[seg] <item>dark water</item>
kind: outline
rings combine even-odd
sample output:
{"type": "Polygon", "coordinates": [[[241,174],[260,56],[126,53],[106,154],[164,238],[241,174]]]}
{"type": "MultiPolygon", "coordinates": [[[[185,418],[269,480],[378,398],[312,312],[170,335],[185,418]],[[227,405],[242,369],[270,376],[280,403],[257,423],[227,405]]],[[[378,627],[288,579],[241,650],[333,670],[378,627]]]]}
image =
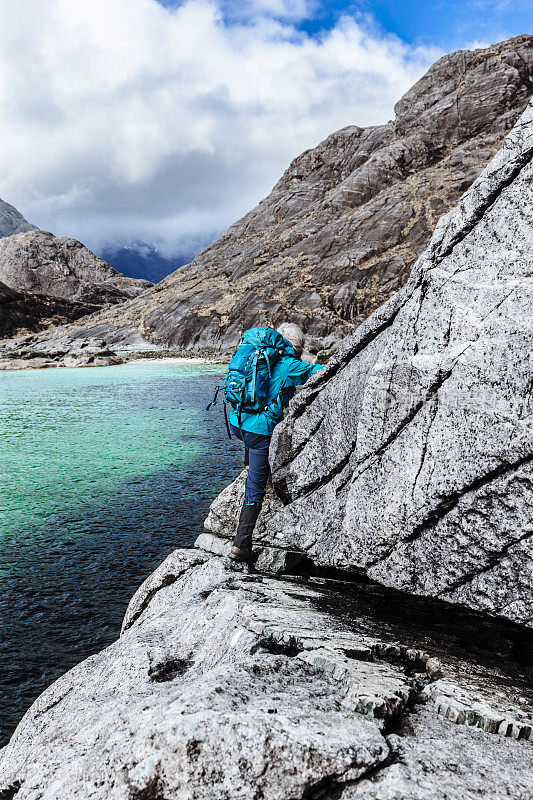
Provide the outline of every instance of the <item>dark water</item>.
{"type": "Polygon", "coordinates": [[[105,368],[37,370],[0,374],[0,701],[0,744],[4,744],[28,706],[58,676],[117,637],[128,600],[145,577],[176,547],[191,545],[200,531],[211,500],[239,471],[243,454],[235,440],[228,442],[219,410],[204,412],[222,367],[147,362],[105,368]]]}

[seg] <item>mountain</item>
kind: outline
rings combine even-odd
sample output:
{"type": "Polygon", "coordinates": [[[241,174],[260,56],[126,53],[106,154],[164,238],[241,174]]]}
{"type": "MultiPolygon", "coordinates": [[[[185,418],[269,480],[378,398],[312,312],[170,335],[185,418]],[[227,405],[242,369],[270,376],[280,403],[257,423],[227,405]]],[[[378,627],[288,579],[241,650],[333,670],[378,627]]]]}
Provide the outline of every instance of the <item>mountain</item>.
{"type": "MultiPolygon", "coordinates": [[[[195,354],[224,353],[235,347],[244,328],[259,324],[274,324],[285,318],[301,324],[312,337],[346,336],[405,283],[417,256],[423,251],[440,217],[455,205],[501,145],[505,135],[524,110],[533,86],[533,36],[524,35],[485,49],[455,52],[440,59],[396,104],[394,121],[368,129],[349,125],[295,159],[268,196],[194,260],[130,302],[95,315],[81,327],[72,326],[55,332],[52,344],[74,349],[95,337],[103,337],[116,348],[165,346],[195,354]]],[[[47,351],[44,336],[32,346],[47,351]]]]}
{"type": "Polygon", "coordinates": [[[10,236],[10,235],[29,231],[37,229],[34,225],[28,223],[19,211],[15,207],[0,199],[0,237],[10,236]]]}
{"type": "Polygon", "coordinates": [[[129,246],[125,246],[118,249],[104,249],[101,253],[101,257],[114,268],[128,277],[144,279],[156,283],[162,280],[177,269],[190,261],[191,257],[180,256],[173,258],[168,258],[161,256],[157,249],[145,243],[140,242],[129,246]]]}
{"type": "MultiPolygon", "coordinates": [[[[111,304],[119,304],[134,297],[153,284],[145,280],[136,280],[122,275],[76,240],[68,237],[58,237],[29,225],[13,207],[1,201],[0,211],[7,206],[10,220],[22,220],[18,226],[23,232],[5,234],[0,240],[0,340],[37,332],[76,321],[111,304]]],[[[4,225],[0,231],[10,231],[9,225],[4,225]]]]}
{"type": "Polygon", "coordinates": [[[132,279],[122,275],[76,240],[65,236],[59,237],[43,230],[34,230],[0,239],[0,280],[15,290],[25,290],[71,301],[87,303],[99,306],[120,303],[135,296],[152,284],[147,281],[132,279]]]}
{"type": "Polygon", "coordinates": [[[0,339],[36,332],[75,321],[108,305],[121,303],[136,296],[153,285],[150,281],[132,279],[123,275],[76,240],[68,237],[57,237],[27,222],[16,208],[0,199],[0,339]]]}
{"type": "Polygon", "coordinates": [[[16,291],[0,282],[0,339],[7,338],[27,332],[38,332],[50,327],[60,325],[77,320],[81,317],[99,310],[101,306],[63,300],[58,298],[27,292],[16,291]]]}

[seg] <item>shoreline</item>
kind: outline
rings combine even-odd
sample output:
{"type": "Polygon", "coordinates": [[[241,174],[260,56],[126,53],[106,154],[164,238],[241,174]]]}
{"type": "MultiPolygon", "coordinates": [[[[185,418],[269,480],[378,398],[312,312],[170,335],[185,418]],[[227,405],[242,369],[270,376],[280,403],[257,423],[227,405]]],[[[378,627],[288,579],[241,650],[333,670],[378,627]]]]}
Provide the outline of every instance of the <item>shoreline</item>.
{"type": "Polygon", "coordinates": [[[153,362],[181,365],[219,365],[223,366],[229,363],[230,357],[211,358],[195,356],[188,357],[182,356],[145,356],[136,354],[131,357],[118,354],[83,357],[69,356],[60,361],[44,357],[37,357],[30,359],[17,358],[13,359],[0,359],[0,371],[16,371],[58,368],[75,368],[117,366],[134,363],[153,362]]]}
{"type": "Polygon", "coordinates": [[[167,357],[164,356],[160,357],[137,357],[130,359],[124,359],[124,363],[130,364],[134,363],[151,362],[156,361],[162,363],[187,364],[204,365],[223,365],[229,363],[229,359],[224,360],[218,359],[211,359],[203,357],[167,357]]]}

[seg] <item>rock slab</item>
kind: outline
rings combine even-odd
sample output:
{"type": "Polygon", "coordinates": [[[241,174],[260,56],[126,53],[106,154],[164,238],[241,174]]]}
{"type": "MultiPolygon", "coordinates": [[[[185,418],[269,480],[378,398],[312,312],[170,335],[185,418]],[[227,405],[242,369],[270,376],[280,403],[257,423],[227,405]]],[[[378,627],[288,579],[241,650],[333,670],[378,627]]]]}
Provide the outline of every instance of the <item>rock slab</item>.
{"type": "MultiPolygon", "coordinates": [[[[427,652],[370,633],[362,619],[356,623],[323,606],[338,600],[339,587],[326,581],[291,581],[233,571],[224,559],[198,550],[177,550],[142,585],[128,607],[120,640],[85,661],[54,683],[27,711],[9,745],[0,752],[0,797],[21,800],[116,800],[169,800],[290,799],[372,797],[372,786],[384,793],[374,796],[463,799],[482,786],[490,797],[525,800],[532,742],[445,719],[437,716],[428,696],[440,673],[447,677],[447,690],[465,699],[448,666],[427,652]],[[456,770],[459,740],[468,770],[456,770]]],[[[502,679],[479,665],[456,664],[462,676],[475,672],[491,712],[504,705],[508,713],[525,714],[502,679]]]]}

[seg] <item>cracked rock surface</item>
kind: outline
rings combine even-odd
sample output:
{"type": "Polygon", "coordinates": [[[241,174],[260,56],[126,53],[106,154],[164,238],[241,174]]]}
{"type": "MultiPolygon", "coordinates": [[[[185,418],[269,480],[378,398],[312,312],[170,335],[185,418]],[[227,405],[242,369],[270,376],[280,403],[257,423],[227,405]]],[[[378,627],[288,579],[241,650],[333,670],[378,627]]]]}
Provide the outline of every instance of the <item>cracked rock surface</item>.
{"type": "Polygon", "coordinates": [[[49,343],[45,335],[31,345],[34,352],[44,352],[60,338],[63,349],[75,349],[83,341],[104,337],[112,346],[125,349],[162,346],[197,355],[227,353],[234,349],[244,329],[256,325],[275,324],[288,316],[318,340],[314,350],[330,352],[337,339],[347,335],[404,284],[417,257],[423,251],[439,218],[457,203],[461,195],[479,175],[525,107],[531,92],[533,73],[533,36],[524,35],[485,49],[461,51],[444,56],[397,102],[394,121],[365,129],[351,124],[293,160],[270,194],[195,259],[120,308],[106,310],[79,325],[57,330],[49,343]]]}
{"type": "MultiPolygon", "coordinates": [[[[319,565],[366,573],[372,579],[407,592],[438,597],[533,626],[533,536],[533,450],[531,377],[533,373],[533,108],[530,104],[494,159],[452,212],[442,218],[425,253],[421,256],[407,285],[367,320],[322,371],[315,375],[291,403],[291,413],[274,431],[270,455],[274,491],[263,514],[258,534],[261,542],[304,553],[319,565]]],[[[207,523],[215,533],[234,531],[243,477],[225,491],[227,499],[234,498],[232,519],[228,506],[222,515],[215,500],[207,523]]]]}
{"type": "Polygon", "coordinates": [[[396,748],[393,761],[386,769],[377,771],[375,775],[344,789],[338,796],[339,800],[480,800],[502,800],[509,798],[529,799],[533,783],[530,765],[523,772],[525,748],[519,750],[512,741],[489,739],[483,732],[471,729],[456,728],[452,738],[449,722],[435,716],[426,707],[419,707],[411,715],[401,731],[402,737],[389,736],[389,740],[396,748]]]}
{"type": "MultiPolygon", "coordinates": [[[[446,679],[448,691],[466,701],[457,677],[477,676],[479,690],[491,714],[511,713],[523,723],[533,708],[530,697],[515,695],[527,691],[522,667],[508,656],[514,645],[507,632],[493,627],[488,631],[492,649],[489,656],[480,644],[476,660],[453,642],[459,628],[457,620],[444,622],[442,610],[417,610],[411,630],[403,625],[406,597],[395,604],[382,588],[314,578],[282,579],[232,570],[224,559],[198,550],[177,550],[142,585],[129,605],[119,641],[83,662],[53,684],[29,709],[7,747],[0,751],[0,796],[20,800],[86,798],[137,800],[264,798],[284,800],[311,798],[470,798],[482,786],[487,797],[525,800],[531,762],[531,729],[496,731],[484,727],[480,718],[445,719],[431,698],[431,687],[446,679]]],[[[484,624],[476,619],[480,640],[484,624]]]]}

